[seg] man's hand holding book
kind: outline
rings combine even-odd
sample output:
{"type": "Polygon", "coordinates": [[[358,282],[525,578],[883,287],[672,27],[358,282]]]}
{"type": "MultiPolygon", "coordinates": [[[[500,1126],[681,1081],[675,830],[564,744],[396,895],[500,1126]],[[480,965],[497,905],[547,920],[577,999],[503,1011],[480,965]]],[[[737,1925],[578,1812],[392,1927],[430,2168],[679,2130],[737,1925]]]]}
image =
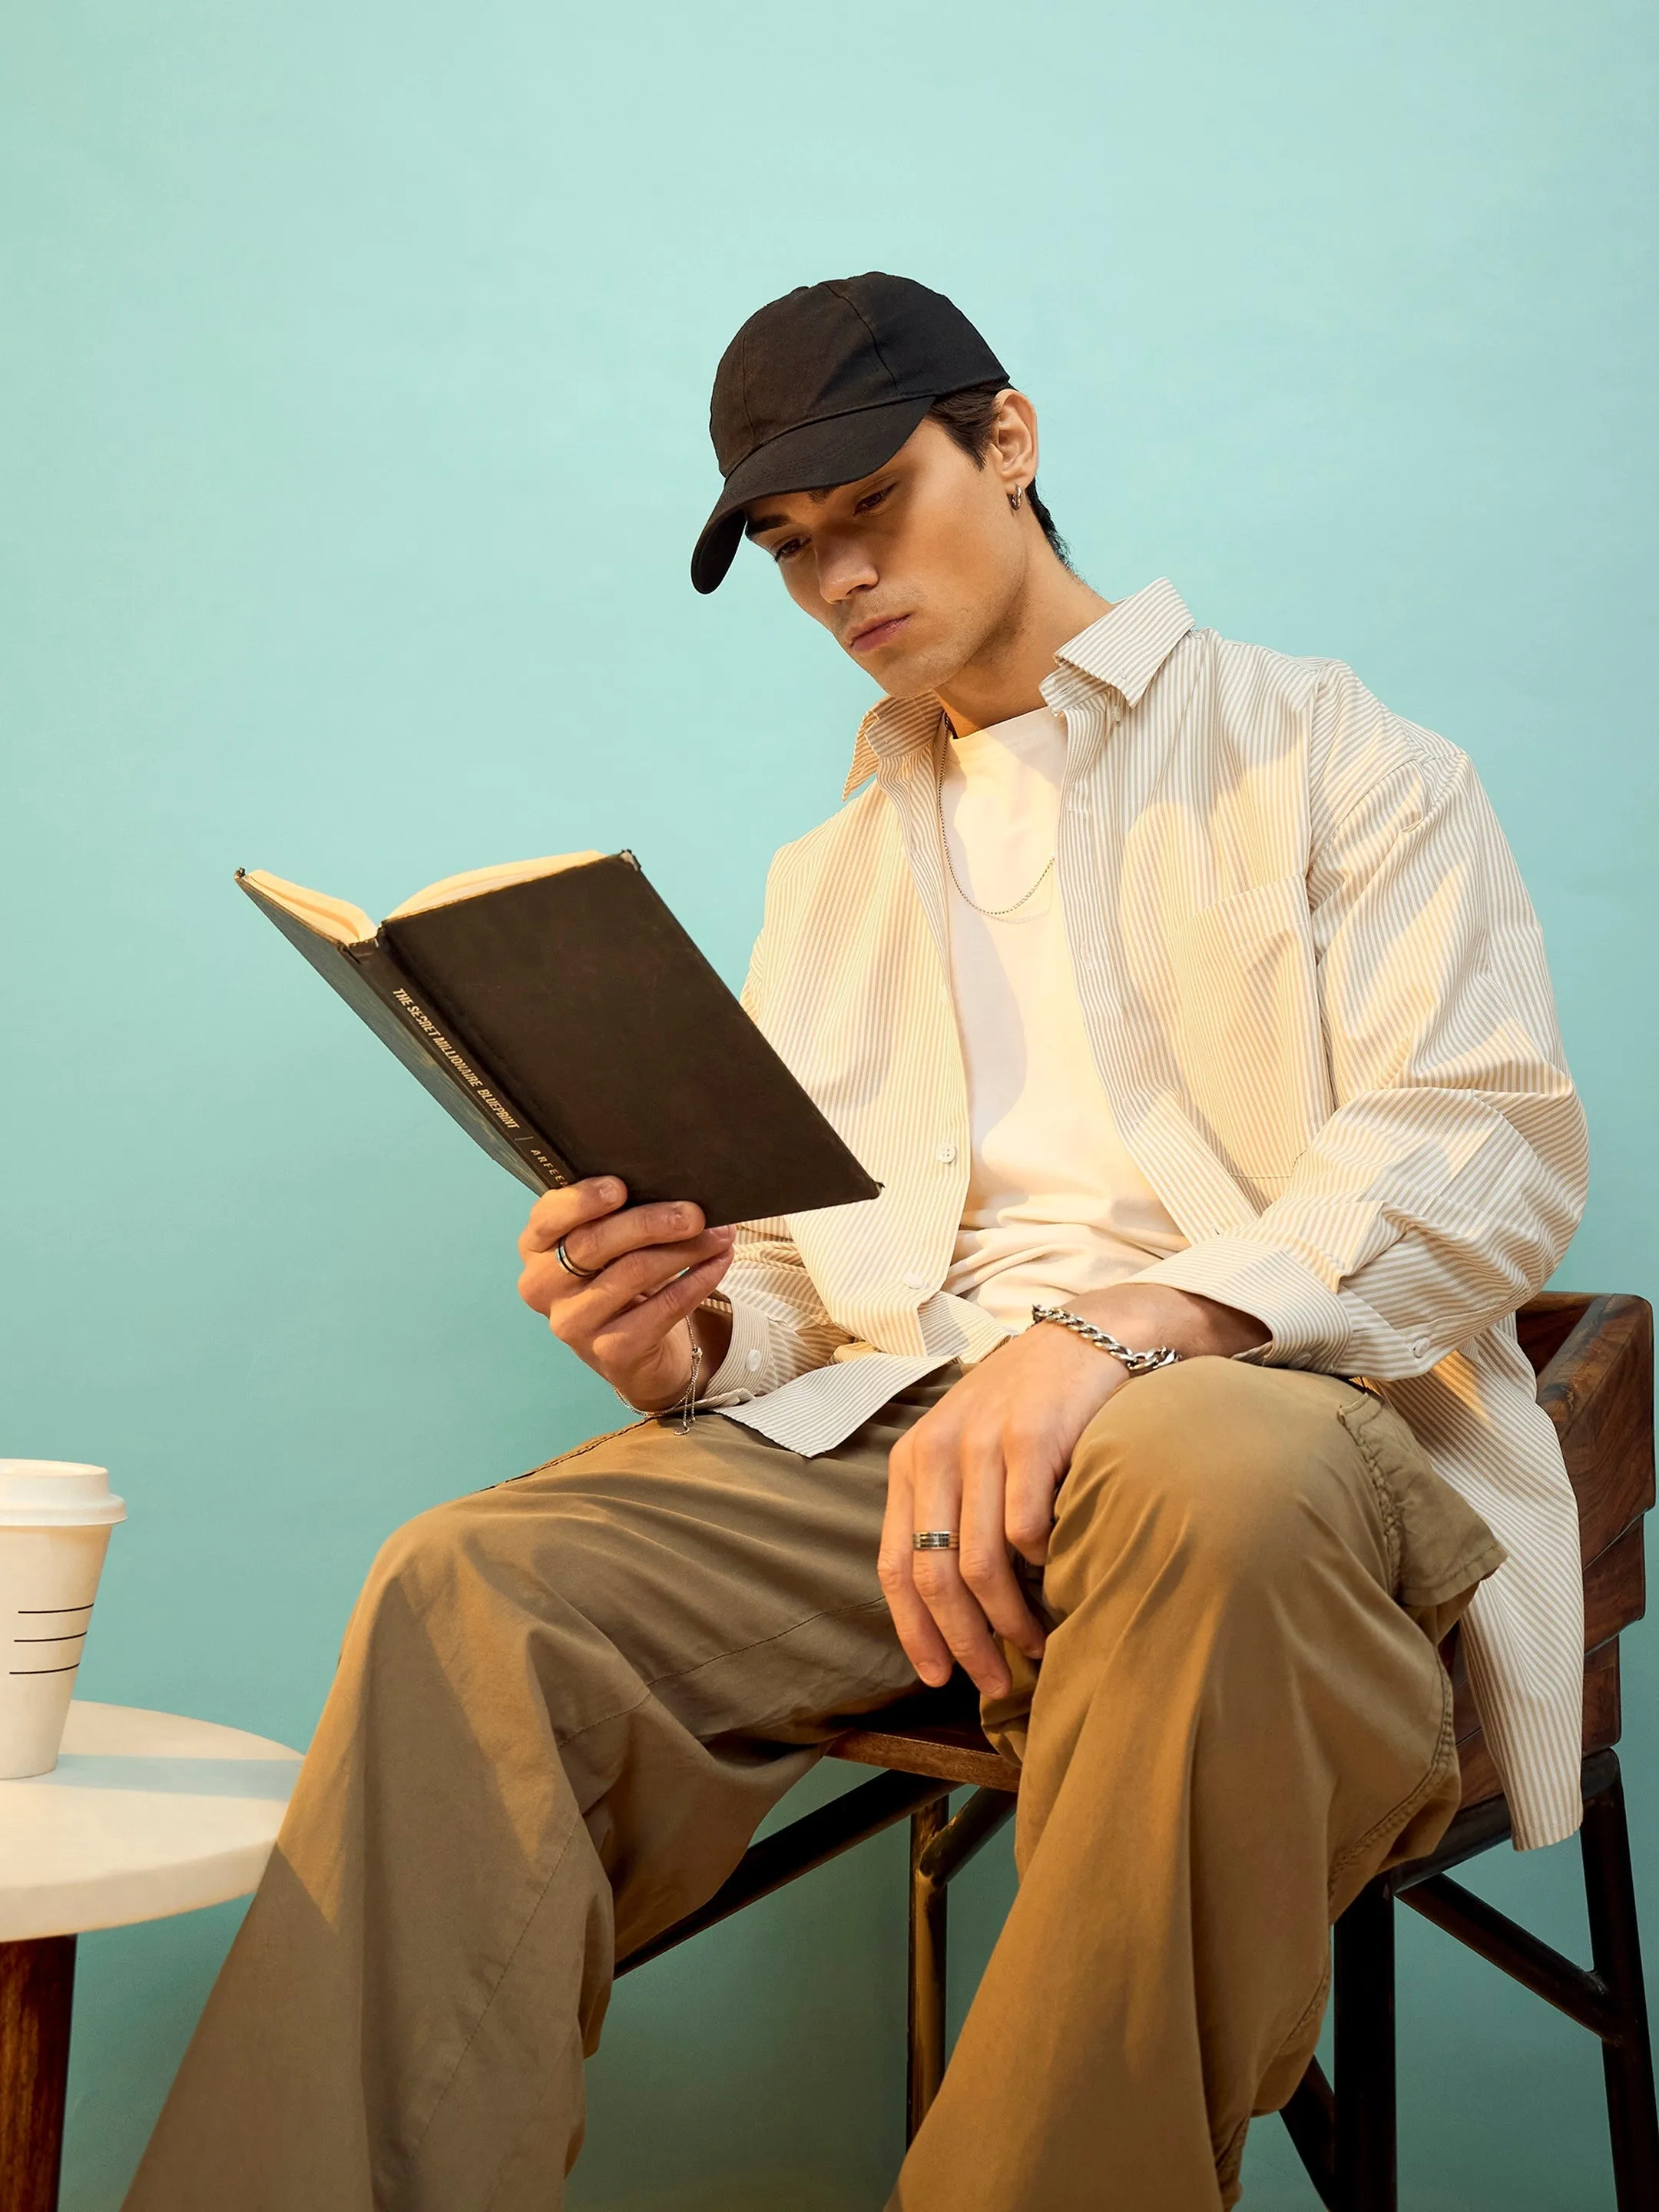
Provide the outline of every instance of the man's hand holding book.
{"type": "MultiPolygon", "coordinates": [[[[547,1317],[553,1333],[632,1405],[645,1412],[662,1411],[684,1397],[694,1368],[691,1314],[718,1285],[730,1264],[735,1231],[730,1227],[705,1228],[702,1210],[690,1201],[660,1201],[629,1206],[624,1184],[614,1177],[599,1176],[548,1193],[537,1201],[518,1243],[524,1267],[517,1287],[526,1304],[547,1317]]],[[[712,1374],[723,1359],[731,1322],[723,1314],[704,1313],[696,1321],[704,1375],[712,1374]]]]}

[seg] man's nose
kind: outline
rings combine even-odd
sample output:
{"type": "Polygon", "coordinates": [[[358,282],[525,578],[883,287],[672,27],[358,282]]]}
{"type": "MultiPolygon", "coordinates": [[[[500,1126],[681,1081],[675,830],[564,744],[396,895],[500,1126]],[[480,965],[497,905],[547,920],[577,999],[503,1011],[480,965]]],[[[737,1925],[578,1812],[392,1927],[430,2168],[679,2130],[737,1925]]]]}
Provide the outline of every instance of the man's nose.
{"type": "Polygon", "coordinates": [[[859,590],[869,588],[878,580],[878,571],[866,552],[854,544],[846,543],[819,547],[817,574],[819,591],[825,602],[832,605],[842,603],[859,590]]]}

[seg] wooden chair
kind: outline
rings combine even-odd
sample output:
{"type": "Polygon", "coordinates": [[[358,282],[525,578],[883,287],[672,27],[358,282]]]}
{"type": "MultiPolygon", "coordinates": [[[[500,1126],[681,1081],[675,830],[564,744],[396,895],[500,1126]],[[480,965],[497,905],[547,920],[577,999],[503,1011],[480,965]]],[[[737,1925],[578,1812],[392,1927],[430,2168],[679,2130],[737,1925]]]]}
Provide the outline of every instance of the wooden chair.
{"type": "MultiPolygon", "coordinates": [[[[1461,1808],[1434,1854],[1377,1877],[1345,1913],[1334,1929],[1334,2086],[1314,2061],[1282,2117],[1322,2202],[1333,2212],[1396,2212],[1393,1908],[1396,1899],[1422,1914],[1601,2039],[1618,2212],[1655,2212],[1659,2206],[1659,2129],[1622,1787],[1614,1746],[1620,1735],[1619,1637],[1645,1609],[1642,1518],[1655,1499],[1652,1312],[1636,1297],[1549,1294],[1532,1301],[1517,1317],[1522,1342],[1538,1375],[1538,1397],[1556,1424],[1579,1505],[1586,1611],[1582,1853],[1594,1964],[1587,1972],[1451,1879],[1449,1870],[1509,1837],[1509,1812],[1470,1698],[1455,1631],[1443,1649],[1455,1686],[1463,1790],[1461,1808]]],[[[937,2092],[944,2070],[948,1883],[1014,1812],[1020,1771],[984,1739],[968,1684],[889,1706],[828,1746],[836,1756],[887,1771],[753,1847],[711,1902],[621,1963],[624,1973],[904,1817],[911,1823],[908,2134],[913,2136],[937,2092]],[[964,1786],[974,1793],[952,1816],[950,1793],[964,1786]]]]}

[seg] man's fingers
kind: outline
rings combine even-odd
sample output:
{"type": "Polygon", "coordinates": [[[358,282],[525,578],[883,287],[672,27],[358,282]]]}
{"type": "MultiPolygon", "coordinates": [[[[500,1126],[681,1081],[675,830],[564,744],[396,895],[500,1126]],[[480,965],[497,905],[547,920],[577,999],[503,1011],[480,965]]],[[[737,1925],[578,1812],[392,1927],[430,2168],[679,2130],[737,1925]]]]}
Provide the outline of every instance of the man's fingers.
{"type": "Polygon", "coordinates": [[[1011,1436],[1006,1443],[1006,1471],[1004,1532],[1007,1542],[1035,1566],[1047,1563],[1054,1522],[1055,1497],[1065,1467],[1055,1463],[1051,1453],[1011,1436]]]}
{"type": "MultiPolygon", "coordinates": [[[[672,1243],[632,1247],[608,1264],[594,1265],[587,1278],[574,1275],[551,1250],[527,1255],[518,1285],[520,1297],[534,1310],[548,1316],[556,1334],[573,1346],[586,1339],[622,1310],[653,1294],[687,1268],[717,1255],[730,1259],[736,1231],[723,1226],[672,1243]]],[[[579,1267],[590,1265],[568,1243],[568,1254],[579,1267]]],[[[591,1237],[608,1224],[599,1224],[583,1232],[591,1237]]]]}
{"type": "MultiPolygon", "coordinates": [[[[707,1233],[732,1238],[732,1231],[706,1231],[702,1210],[692,1201],[660,1201],[632,1207],[626,1206],[626,1186],[616,1177],[596,1177],[546,1194],[535,1203],[518,1243],[520,1257],[529,1263],[543,1254],[555,1254],[561,1240],[573,1265],[595,1275],[621,1255],[645,1247],[690,1239],[707,1233]]],[[[580,1278],[568,1277],[574,1286],[580,1278]]]]}
{"type": "Polygon", "coordinates": [[[951,1653],[985,1695],[1006,1695],[1012,1682],[1007,1665],[991,1632],[983,1613],[963,1583],[953,1553],[941,1552],[915,1553],[912,1571],[916,1590],[951,1653]]]}
{"type": "Polygon", "coordinates": [[[902,1648],[921,1680],[929,1687],[942,1687],[950,1680],[954,1663],[951,1650],[910,1579],[901,1553],[894,1553],[890,1568],[889,1555],[884,1553],[878,1570],[883,1589],[902,1648]]]}
{"type": "Polygon", "coordinates": [[[527,1261],[537,1253],[553,1250],[560,1239],[579,1225],[610,1212],[623,1204],[627,1195],[625,1185],[617,1177],[599,1176],[544,1194],[535,1203],[519,1241],[520,1255],[527,1261]]]}
{"type": "Polygon", "coordinates": [[[731,1249],[705,1238],[683,1248],[656,1249],[652,1255],[630,1255],[626,1267],[619,1264],[605,1269],[594,1282],[559,1290],[548,1310],[552,1331],[585,1358],[591,1352],[608,1361],[607,1346],[627,1346],[625,1357],[635,1358],[705,1297],[731,1265],[731,1249]]]}
{"type": "Polygon", "coordinates": [[[915,1589],[912,1577],[912,1494],[905,1462],[906,1437],[890,1455],[888,1499],[877,1571],[902,1645],[922,1682],[939,1688],[950,1680],[953,1664],[951,1651],[915,1589]]]}
{"type": "Polygon", "coordinates": [[[671,1244],[705,1236],[724,1237],[730,1242],[732,1230],[706,1231],[702,1210],[692,1202],[662,1201],[621,1209],[576,1225],[564,1234],[565,1252],[574,1265],[594,1274],[627,1256],[647,1248],[671,1244]]]}
{"type": "Polygon", "coordinates": [[[580,1297],[603,1296],[619,1304],[647,1297],[667,1285],[684,1270],[715,1257],[730,1258],[736,1233],[731,1227],[702,1230],[700,1213],[693,1207],[692,1213],[699,1225],[695,1233],[689,1232],[680,1240],[627,1249],[602,1267],[599,1279],[592,1286],[581,1285],[580,1297]]]}
{"type": "Polygon", "coordinates": [[[1010,1562],[1005,1531],[1006,1473],[1000,1443],[976,1443],[963,1438],[963,1515],[957,1562],[963,1580],[994,1630],[1034,1661],[1041,1658],[1045,1641],[1042,1629],[1028,1607],[1010,1562]]]}
{"type": "Polygon", "coordinates": [[[556,1333],[569,1344],[592,1339],[619,1316],[632,1310],[643,1310],[653,1296],[675,1282],[685,1271],[715,1259],[729,1263],[732,1240],[730,1230],[714,1230],[681,1243],[630,1250],[597,1272],[589,1282],[571,1278],[553,1255],[530,1263],[552,1293],[548,1311],[556,1333]]]}
{"type": "MultiPolygon", "coordinates": [[[[1006,1662],[993,1637],[984,1611],[963,1580],[958,1552],[939,1549],[913,1552],[911,1573],[917,1592],[952,1653],[984,1694],[1005,1694],[1012,1683],[1006,1662]]],[[[927,1449],[928,1438],[920,1438],[913,1468],[915,1498],[913,1530],[959,1533],[963,1524],[963,1477],[957,1440],[951,1434],[927,1449]]]]}
{"type": "Polygon", "coordinates": [[[623,1371],[644,1359],[678,1323],[701,1304],[722,1279],[731,1262],[730,1250],[721,1250],[702,1259],[649,1296],[627,1305],[593,1330],[586,1341],[601,1371],[623,1371]]]}

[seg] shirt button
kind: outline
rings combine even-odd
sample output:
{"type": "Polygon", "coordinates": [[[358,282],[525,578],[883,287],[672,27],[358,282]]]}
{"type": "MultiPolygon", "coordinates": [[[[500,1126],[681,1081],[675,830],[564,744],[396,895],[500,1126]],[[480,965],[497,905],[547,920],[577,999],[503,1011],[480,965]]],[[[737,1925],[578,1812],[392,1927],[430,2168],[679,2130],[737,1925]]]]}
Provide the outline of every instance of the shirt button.
{"type": "Polygon", "coordinates": [[[1430,1341],[1426,1338],[1416,1340],[1412,1347],[1414,1356],[1420,1357],[1425,1356],[1430,1349],[1430,1341]]]}
{"type": "Polygon", "coordinates": [[[921,1289],[925,1287],[928,1279],[925,1274],[918,1272],[910,1272],[904,1274],[903,1280],[909,1288],[921,1289]]]}
{"type": "Polygon", "coordinates": [[[750,1348],[747,1352],[745,1358],[745,1364],[749,1372],[753,1373],[757,1372],[761,1365],[762,1355],[759,1348],[750,1348]]]}
{"type": "Polygon", "coordinates": [[[953,1163],[957,1157],[957,1147],[950,1142],[942,1142],[936,1148],[936,1159],[940,1163],[948,1164],[953,1163]]]}

